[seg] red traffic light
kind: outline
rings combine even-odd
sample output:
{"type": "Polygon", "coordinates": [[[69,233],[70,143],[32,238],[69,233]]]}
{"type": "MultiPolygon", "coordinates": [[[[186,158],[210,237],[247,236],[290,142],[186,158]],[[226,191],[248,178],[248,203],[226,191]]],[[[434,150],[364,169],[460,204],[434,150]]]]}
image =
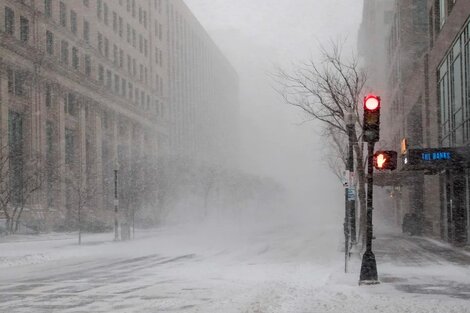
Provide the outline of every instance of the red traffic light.
{"type": "Polygon", "coordinates": [[[376,96],[371,94],[371,95],[366,96],[364,100],[364,108],[370,111],[374,111],[380,108],[380,101],[381,101],[380,97],[376,96]]]}
{"type": "Polygon", "coordinates": [[[374,167],[379,170],[395,170],[397,167],[397,152],[393,151],[378,151],[378,152],[374,154],[374,167]]]}
{"type": "Polygon", "coordinates": [[[363,135],[364,141],[369,143],[378,142],[380,138],[380,117],[381,101],[380,97],[372,94],[370,94],[364,98],[364,108],[363,131],[363,135]]]}

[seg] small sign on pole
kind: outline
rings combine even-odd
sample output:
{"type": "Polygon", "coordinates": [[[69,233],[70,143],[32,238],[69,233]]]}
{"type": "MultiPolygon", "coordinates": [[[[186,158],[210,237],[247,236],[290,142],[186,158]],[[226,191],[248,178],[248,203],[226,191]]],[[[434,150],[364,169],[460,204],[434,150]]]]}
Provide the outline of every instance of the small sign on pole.
{"type": "Polygon", "coordinates": [[[356,190],[353,186],[352,188],[348,188],[348,192],[347,193],[348,197],[348,201],[352,201],[356,200],[356,190]]]}

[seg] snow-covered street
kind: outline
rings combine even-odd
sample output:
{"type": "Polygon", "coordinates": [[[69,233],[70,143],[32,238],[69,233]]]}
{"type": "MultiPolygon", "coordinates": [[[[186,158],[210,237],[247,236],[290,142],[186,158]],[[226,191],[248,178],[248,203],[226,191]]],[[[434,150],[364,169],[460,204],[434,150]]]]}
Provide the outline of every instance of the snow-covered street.
{"type": "Polygon", "coordinates": [[[139,231],[136,241],[112,243],[112,234],[90,235],[84,239],[85,245],[79,248],[73,235],[54,235],[25,238],[14,238],[0,244],[0,312],[228,312],[259,313],[294,312],[470,312],[470,268],[470,256],[442,244],[421,238],[407,238],[394,234],[378,234],[374,243],[378,262],[379,277],[382,283],[378,286],[358,287],[357,282],[360,263],[356,255],[350,263],[351,273],[344,275],[343,270],[342,255],[338,248],[341,242],[334,229],[296,226],[288,224],[258,228],[235,226],[180,226],[151,231],[139,231]]]}

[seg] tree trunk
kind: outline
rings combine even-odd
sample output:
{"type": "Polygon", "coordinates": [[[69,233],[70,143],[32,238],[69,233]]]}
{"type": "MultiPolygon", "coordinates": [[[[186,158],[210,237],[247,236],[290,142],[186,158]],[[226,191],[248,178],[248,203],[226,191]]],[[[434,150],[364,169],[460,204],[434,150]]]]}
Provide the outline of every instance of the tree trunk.
{"type": "Polygon", "coordinates": [[[82,240],[81,235],[82,235],[81,232],[81,208],[79,205],[78,212],[78,244],[81,245],[81,238],[82,240]]]}
{"type": "Polygon", "coordinates": [[[21,218],[22,213],[24,208],[22,206],[19,210],[19,212],[16,218],[15,225],[14,233],[18,232],[21,218]]]}

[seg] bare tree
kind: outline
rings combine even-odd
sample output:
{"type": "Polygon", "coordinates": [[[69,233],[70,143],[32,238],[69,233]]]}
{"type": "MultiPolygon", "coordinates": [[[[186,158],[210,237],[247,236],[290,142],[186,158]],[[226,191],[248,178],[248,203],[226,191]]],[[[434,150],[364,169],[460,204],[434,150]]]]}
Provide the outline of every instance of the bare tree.
{"type": "Polygon", "coordinates": [[[6,219],[6,223],[7,233],[11,234],[17,232],[19,228],[25,207],[31,204],[34,197],[40,198],[44,186],[58,179],[57,172],[57,166],[48,163],[38,154],[28,156],[20,149],[13,149],[8,145],[0,147],[0,207],[6,219]]]}
{"type": "Polygon", "coordinates": [[[277,85],[276,89],[283,98],[286,103],[300,109],[307,115],[309,119],[321,122],[324,128],[323,134],[331,145],[331,151],[336,157],[334,162],[330,165],[338,176],[338,167],[345,164],[346,149],[348,134],[345,119],[347,113],[353,114],[355,126],[352,136],[354,147],[360,207],[360,218],[361,232],[364,232],[366,205],[364,153],[362,139],[359,105],[363,96],[367,78],[366,73],[362,70],[356,57],[347,58],[343,55],[342,44],[332,43],[330,49],[320,48],[321,56],[319,60],[311,60],[296,66],[293,70],[287,71],[279,68],[273,76],[277,85]]]}
{"type": "Polygon", "coordinates": [[[123,209],[126,215],[125,218],[127,223],[132,225],[132,231],[135,232],[135,216],[143,207],[151,207],[152,211],[156,210],[157,202],[157,171],[156,162],[152,162],[151,158],[145,156],[141,157],[135,157],[130,163],[130,168],[125,175],[121,175],[120,184],[121,193],[120,192],[123,209]]]}
{"type": "Polygon", "coordinates": [[[63,178],[66,186],[67,198],[67,205],[71,215],[75,217],[76,223],[78,230],[78,244],[81,245],[82,241],[83,223],[85,210],[90,208],[90,206],[94,204],[100,194],[99,189],[93,181],[96,181],[96,173],[92,172],[86,172],[78,166],[71,165],[67,165],[65,169],[65,174],[63,178]]]}

